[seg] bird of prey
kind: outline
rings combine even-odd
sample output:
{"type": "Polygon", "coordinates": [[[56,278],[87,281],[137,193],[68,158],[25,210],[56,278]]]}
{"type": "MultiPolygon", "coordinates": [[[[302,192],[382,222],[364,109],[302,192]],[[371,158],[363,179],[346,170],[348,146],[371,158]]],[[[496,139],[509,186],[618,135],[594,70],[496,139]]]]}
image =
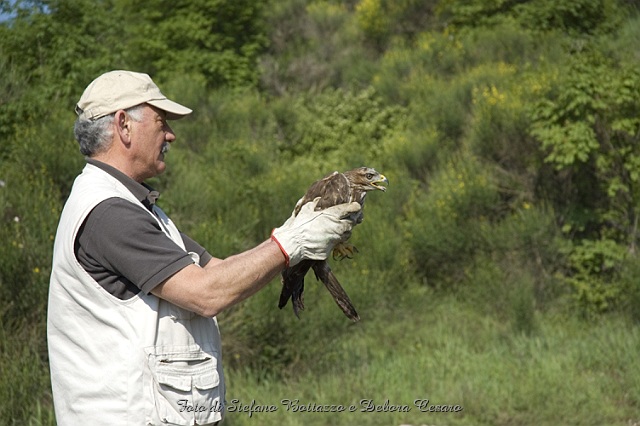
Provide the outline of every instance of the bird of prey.
{"type": "MultiPolygon", "coordinates": [[[[386,177],[370,167],[360,167],[340,174],[336,171],[313,183],[303,197],[298,202],[294,210],[294,215],[298,214],[303,205],[320,197],[315,210],[321,210],[339,204],[357,201],[363,206],[368,191],[376,190],[386,191],[386,187],[380,184],[390,184],[386,177]]],[[[304,260],[299,263],[284,270],[281,275],[281,280],[283,285],[278,305],[281,310],[291,298],[294,314],[299,318],[299,312],[304,309],[303,293],[304,289],[304,279],[309,269],[313,269],[317,279],[323,282],[327,289],[346,316],[355,322],[360,318],[347,294],[333,273],[327,261],[304,260]]],[[[342,259],[349,258],[357,251],[355,247],[345,241],[335,246],[332,257],[342,259]]],[[[363,221],[363,208],[354,219],[357,224],[363,221]]]]}

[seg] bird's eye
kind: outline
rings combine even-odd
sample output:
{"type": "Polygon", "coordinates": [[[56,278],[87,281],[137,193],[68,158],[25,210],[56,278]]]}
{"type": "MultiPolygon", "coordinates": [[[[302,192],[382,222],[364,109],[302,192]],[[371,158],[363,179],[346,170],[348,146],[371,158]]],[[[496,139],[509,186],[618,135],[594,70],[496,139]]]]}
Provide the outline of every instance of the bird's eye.
{"type": "Polygon", "coordinates": [[[366,179],[369,180],[371,180],[373,178],[373,174],[371,173],[367,173],[366,175],[366,179]]]}

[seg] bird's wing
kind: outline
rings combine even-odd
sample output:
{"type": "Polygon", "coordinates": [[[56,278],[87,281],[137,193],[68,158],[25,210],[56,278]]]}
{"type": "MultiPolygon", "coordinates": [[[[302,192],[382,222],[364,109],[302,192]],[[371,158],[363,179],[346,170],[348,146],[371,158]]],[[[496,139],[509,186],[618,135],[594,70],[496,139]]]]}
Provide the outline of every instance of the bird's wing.
{"type": "Polygon", "coordinates": [[[278,306],[281,310],[286,305],[289,299],[291,298],[295,315],[299,318],[299,312],[304,309],[304,302],[303,298],[304,286],[304,280],[305,276],[315,261],[309,260],[304,260],[293,267],[284,269],[281,274],[281,281],[283,285],[280,296],[278,306]]]}
{"type": "Polygon", "coordinates": [[[334,172],[328,175],[312,184],[309,188],[304,196],[302,201],[299,206],[296,206],[296,216],[302,206],[308,202],[312,201],[316,198],[321,197],[316,208],[320,210],[336,205],[352,201],[351,198],[351,188],[348,180],[342,173],[334,172]]]}

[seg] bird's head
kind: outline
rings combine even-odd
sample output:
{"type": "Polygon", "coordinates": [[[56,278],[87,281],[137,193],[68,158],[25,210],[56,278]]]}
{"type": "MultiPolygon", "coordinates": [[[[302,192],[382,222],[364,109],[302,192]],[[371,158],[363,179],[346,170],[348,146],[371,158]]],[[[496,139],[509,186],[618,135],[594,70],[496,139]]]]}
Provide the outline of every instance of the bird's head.
{"type": "Polygon", "coordinates": [[[377,190],[386,191],[387,188],[381,184],[389,185],[388,179],[374,169],[369,167],[360,167],[344,173],[354,187],[364,191],[377,190]]]}

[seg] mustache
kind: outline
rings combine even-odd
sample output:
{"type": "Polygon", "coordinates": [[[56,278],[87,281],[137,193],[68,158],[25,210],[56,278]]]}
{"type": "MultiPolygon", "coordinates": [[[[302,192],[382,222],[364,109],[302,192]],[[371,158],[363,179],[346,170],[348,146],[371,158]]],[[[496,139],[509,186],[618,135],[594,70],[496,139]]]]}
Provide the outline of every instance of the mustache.
{"type": "Polygon", "coordinates": [[[170,148],[170,144],[168,142],[164,142],[161,149],[161,153],[164,154],[168,152],[169,152],[170,148]]]}

